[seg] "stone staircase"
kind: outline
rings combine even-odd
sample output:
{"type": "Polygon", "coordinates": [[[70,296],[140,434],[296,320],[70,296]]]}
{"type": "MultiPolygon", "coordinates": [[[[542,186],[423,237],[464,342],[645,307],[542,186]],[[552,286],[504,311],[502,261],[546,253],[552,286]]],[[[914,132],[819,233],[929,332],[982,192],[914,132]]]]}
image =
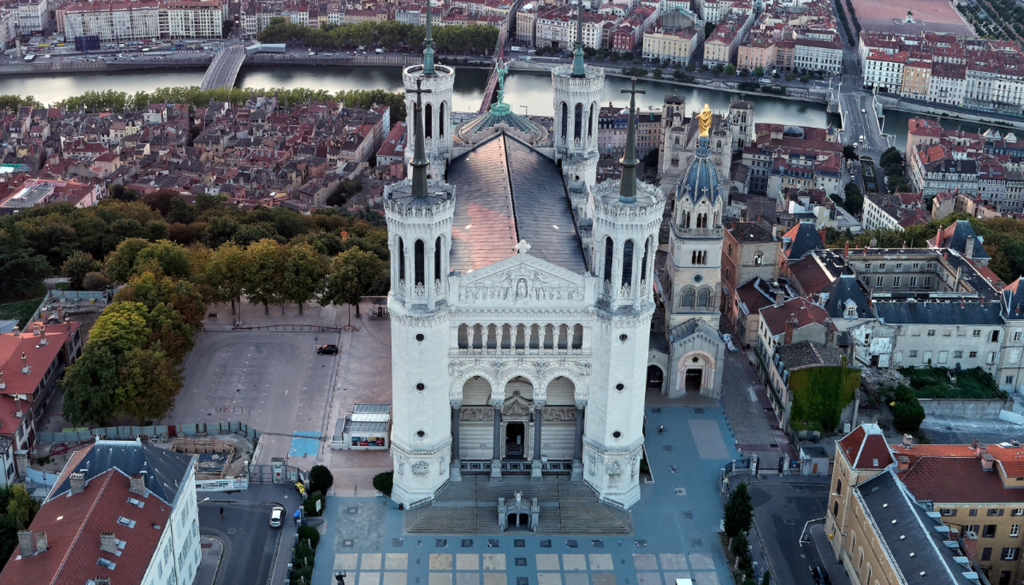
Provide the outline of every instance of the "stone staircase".
{"type": "Polygon", "coordinates": [[[630,513],[600,502],[595,494],[582,482],[571,482],[567,476],[547,476],[543,482],[531,482],[528,477],[507,477],[501,482],[491,483],[488,477],[481,475],[468,475],[460,482],[451,482],[431,504],[405,512],[404,523],[406,532],[417,534],[498,534],[497,503],[499,496],[511,500],[516,491],[522,492],[525,502],[536,496],[541,507],[537,534],[564,535],[628,535],[633,531],[630,513]]]}

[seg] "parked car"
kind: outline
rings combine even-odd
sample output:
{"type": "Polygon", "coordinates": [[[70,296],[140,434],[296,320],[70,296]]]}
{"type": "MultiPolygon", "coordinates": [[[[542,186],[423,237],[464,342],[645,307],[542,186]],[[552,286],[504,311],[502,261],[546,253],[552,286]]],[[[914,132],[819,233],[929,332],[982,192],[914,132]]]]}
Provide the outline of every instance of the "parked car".
{"type": "Polygon", "coordinates": [[[283,523],[283,519],[285,508],[277,506],[272,509],[271,516],[269,524],[271,528],[280,528],[283,523]]]}
{"type": "Polygon", "coordinates": [[[328,344],[317,347],[317,353],[321,355],[336,355],[339,351],[337,345],[332,344],[328,344]]]}

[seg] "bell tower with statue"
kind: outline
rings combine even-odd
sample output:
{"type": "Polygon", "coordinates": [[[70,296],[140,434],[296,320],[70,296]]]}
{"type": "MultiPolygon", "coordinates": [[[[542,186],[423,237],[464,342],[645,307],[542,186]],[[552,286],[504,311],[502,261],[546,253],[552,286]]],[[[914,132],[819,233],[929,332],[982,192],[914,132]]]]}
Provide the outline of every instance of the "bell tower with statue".
{"type": "Polygon", "coordinates": [[[584,62],[583,21],[583,5],[578,3],[575,48],[572,64],[555,67],[551,72],[554,86],[554,106],[555,118],[553,127],[555,152],[555,160],[561,163],[564,176],[569,184],[583,181],[589,187],[596,185],[599,156],[597,135],[598,131],[599,104],[604,86],[604,68],[586,66],[584,62]]]}

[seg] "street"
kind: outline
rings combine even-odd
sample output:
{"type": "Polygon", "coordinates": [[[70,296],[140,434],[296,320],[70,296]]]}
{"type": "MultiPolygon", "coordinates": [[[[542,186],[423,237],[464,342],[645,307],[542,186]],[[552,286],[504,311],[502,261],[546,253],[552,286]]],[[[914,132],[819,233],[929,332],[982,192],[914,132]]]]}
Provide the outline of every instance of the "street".
{"type": "MultiPolygon", "coordinates": [[[[793,484],[760,482],[749,485],[758,530],[772,562],[774,583],[793,585],[815,585],[809,567],[814,564],[821,564],[813,545],[798,543],[806,521],[823,517],[826,510],[829,484],[793,484]]],[[[832,579],[836,585],[842,582],[832,579]]]]}
{"type": "MultiPolygon", "coordinates": [[[[223,544],[224,550],[215,584],[245,584],[252,585],[266,583],[276,560],[279,542],[285,530],[279,528],[275,529],[268,526],[272,504],[263,504],[208,502],[199,505],[200,534],[217,537],[223,544]],[[222,519],[218,510],[224,508],[224,516],[222,519]]],[[[220,494],[211,494],[215,499],[220,494]]],[[[287,558],[280,561],[286,563],[287,558]]]]}

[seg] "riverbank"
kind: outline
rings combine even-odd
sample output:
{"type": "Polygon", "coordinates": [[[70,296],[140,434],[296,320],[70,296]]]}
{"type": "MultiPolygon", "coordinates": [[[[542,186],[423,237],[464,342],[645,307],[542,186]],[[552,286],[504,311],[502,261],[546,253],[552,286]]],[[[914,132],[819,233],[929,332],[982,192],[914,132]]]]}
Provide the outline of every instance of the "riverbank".
{"type": "Polygon", "coordinates": [[[950,106],[939,107],[923,102],[919,102],[880,94],[875,97],[884,110],[891,110],[933,118],[941,118],[953,121],[978,123],[990,126],[996,126],[1024,130],[1024,118],[1010,114],[974,111],[950,106]]]}

